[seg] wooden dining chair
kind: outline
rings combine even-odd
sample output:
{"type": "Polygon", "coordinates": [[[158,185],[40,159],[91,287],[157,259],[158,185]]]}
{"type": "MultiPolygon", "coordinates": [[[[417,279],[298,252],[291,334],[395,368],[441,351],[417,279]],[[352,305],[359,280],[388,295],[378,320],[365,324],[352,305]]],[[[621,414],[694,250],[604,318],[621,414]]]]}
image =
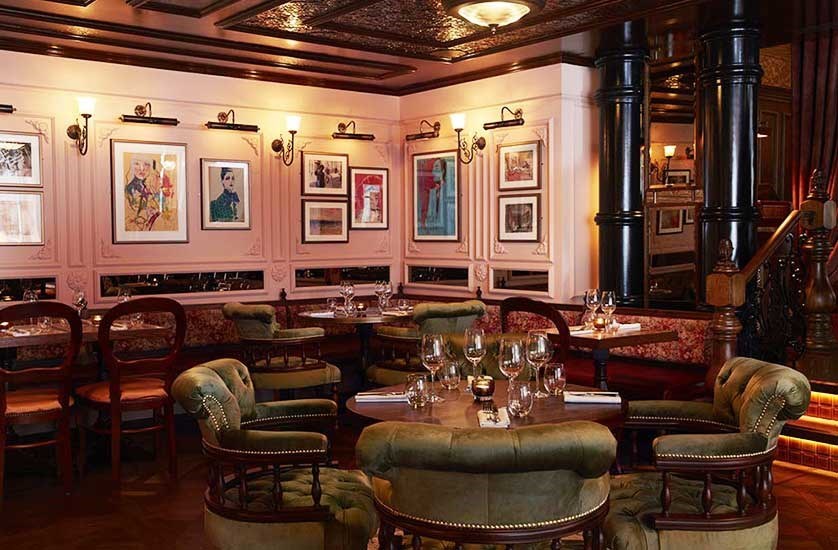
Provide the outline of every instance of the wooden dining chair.
{"type": "Polygon", "coordinates": [[[80,465],[83,470],[85,455],[85,429],[104,435],[111,435],[112,480],[117,483],[121,480],[121,468],[120,455],[122,434],[149,433],[166,431],[168,438],[169,473],[172,480],[177,479],[177,469],[173,401],[171,387],[175,374],[175,364],[184,342],[186,330],[186,316],[183,307],[173,299],[158,297],[136,299],[121,303],[111,308],[104,316],[99,326],[98,337],[99,348],[108,371],[108,380],[79,387],[76,391],[80,405],[98,412],[110,415],[110,426],[103,425],[98,421],[91,426],[84,427],[80,422],[80,465]],[[165,356],[130,360],[117,357],[114,352],[114,343],[111,338],[112,327],[117,319],[135,314],[168,313],[174,317],[174,336],[172,344],[165,356]],[[122,413],[135,411],[151,411],[153,417],[149,425],[129,429],[122,424],[122,413]]]}
{"type": "Polygon", "coordinates": [[[525,297],[511,297],[502,301],[500,305],[501,333],[510,332],[510,316],[514,313],[525,313],[539,316],[551,321],[559,333],[549,335],[555,347],[553,361],[566,363],[570,342],[570,333],[568,325],[559,310],[547,303],[525,297]]]}
{"type": "Polygon", "coordinates": [[[78,353],[82,340],[82,326],[78,314],[69,306],[56,302],[39,302],[14,305],[0,310],[0,322],[8,322],[12,324],[16,321],[41,317],[65,319],[69,327],[69,339],[60,364],[56,366],[26,368],[18,370],[0,369],[0,503],[3,496],[5,460],[5,449],[26,449],[52,445],[56,446],[60,476],[65,492],[69,493],[72,487],[73,473],[70,424],[71,409],[73,402],[71,394],[72,378],[71,367],[78,353]],[[17,425],[54,423],[56,427],[55,437],[32,442],[8,443],[6,434],[8,428],[17,425]]]}

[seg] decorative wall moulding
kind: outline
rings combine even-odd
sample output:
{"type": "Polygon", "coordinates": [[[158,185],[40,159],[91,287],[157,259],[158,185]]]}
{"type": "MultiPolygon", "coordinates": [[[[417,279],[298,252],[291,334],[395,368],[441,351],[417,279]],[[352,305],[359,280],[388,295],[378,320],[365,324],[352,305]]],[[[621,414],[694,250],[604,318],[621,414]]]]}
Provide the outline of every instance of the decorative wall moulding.
{"type": "Polygon", "coordinates": [[[486,282],[488,275],[488,263],[479,263],[474,266],[475,279],[479,282],[486,282]]]}
{"type": "Polygon", "coordinates": [[[104,239],[100,239],[100,257],[104,259],[113,259],[120,258],[120,256],[114,252],[111,246],[104,241],[104,239]]]}
{"type": "Polygon", "coordinates": [[[464,236],[461,242],[457,248],[455,252],[467,254],[469,253],[469,246],[468,237],[464,236]]]}
{"type": "Polygon", "coordinates": [[[271,277],[273,281],[278,283],[282,281],[286,278],[288,274],[288,270],[287,266],[280,264],[274,264],[271,268],[271,277]]]}
{"type": "Polygon", "coordinates": [[[508,252],[506,248],[502,243],[497,240],[494,240],[493,249],[494,253],[497,254],[507,254],[508,252]]]}
{"type": "Polygon", "coordinates": [[[257,238],[244,254],[247,256],[258,256],[262,254],[262,248],[261,239],[257,238]]]}
{"type": "Polygon", "coordinates": [[[33,260],[48,260],[52,259],[53,255],[52,244],[51,240],[46,240],[43,246],[39,247],[34,253],[30,255],[28,259],[33,260]]]}
{"type": "Polygon", "coordinates": [[[121,115],[120,119],[122,122],[133,123],[139,123],[170,126],[177,126],[180,122],[177,118],[161,117],[156,117],[152,115],[152,106],[150,102],[145,103],[147,104],[140,104],[135,106],[133,115],[127,114],[121,115]]]}
{"type": "Polygon", "coordinates": [[[545,256],[548,254],[548,248],[546,236],[538,245],[532,254],[534,255],[545,256]]]}
{"type": "Polygon", "coordinates": [[[421,253],[421,249],[416,245],[414,241],[410,240],[407,243],[407,248],[408,252],[415,253],[421,253]]]}
{"type": "Polygon", "coordinates": [[[66,281],[67,286],[72,290],[76,292],[87,290],[86,289],[88,281],[88,277],[87,272],[83,271],[74,271],[67,274],[66,281]]]}
{"type": "Polygon", "coordinates": [[[26,119],[24,122],[34,129],[36,133],[40,135],[46,144],[50,144],[49,137],[49,126],[46,122],[34,120],[26,119]]]}
{"type": "Polygon", "coordinates": [[[250,138],[246,136],[241,136],[242,141],[244,141],[253,151],[255,156],[258,157],[260,156],[259,143],[258,139],[254,138],[250,138]]]}

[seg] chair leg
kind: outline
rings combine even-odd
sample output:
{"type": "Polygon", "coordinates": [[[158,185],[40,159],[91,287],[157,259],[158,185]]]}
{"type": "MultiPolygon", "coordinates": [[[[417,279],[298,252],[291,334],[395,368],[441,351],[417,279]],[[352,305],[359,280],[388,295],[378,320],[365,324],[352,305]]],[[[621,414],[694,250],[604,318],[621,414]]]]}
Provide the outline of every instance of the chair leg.
{"type": "Polygon", "coordinates": [[[81,407],[77,407],[76,412],[76,425],[79,437],[79,447],[78,462],[79,476],[83,477],[85,473],[86,463],[86,428],[83,421],[83,413],[81,407]]]}
{"type": "MultiPolygon", "coordinates": [[[[159,458],[163,445],[163,435],[162,430],[154,433],[154,452],[155,460],[159,458]]],[[[157,409],[153,409],[153,423],[162,427],[165,427],[165,416],[161,414],[161,410],[157,409]]]]}
{"type": "Polygon", "coordinates": [[[70,411],[66,410],[62,415],[58,423],[58,429],[56,445],[58,467],[64,488],[65,494],[69,495],[72,489],[73,478],[72,447],[70,425],[70,411]]]}
{"type": "Polygon", "coordinates": [[[332,399],[336,404],[339,403],[338,398],[339,400],[338,385],[334,382],[331,386],[331,395],[332,399]]]}
{"type": "Polygon", "coordinates": [[[112,474],[112,481],[118,485],[121,481],[121,412],[118,406],[111,407],[111,452],[112,474]]]}
{"type": "Polygon", "coordinates": [[[2,507],[4,488],[5,457],[6,445],[6,429],[5,422],[0,422],[0,507],[2,507]]]}
{"type": "Polygon", "coordinates": [[[168,446],[169,468],[170,479],[173,483],[177,481],[177,465],[176,440],[174,410],[173,402],[170,398],[165,405],[164,413],[164,417],[166,424],[166,428],[168,439],[168,446]]]}

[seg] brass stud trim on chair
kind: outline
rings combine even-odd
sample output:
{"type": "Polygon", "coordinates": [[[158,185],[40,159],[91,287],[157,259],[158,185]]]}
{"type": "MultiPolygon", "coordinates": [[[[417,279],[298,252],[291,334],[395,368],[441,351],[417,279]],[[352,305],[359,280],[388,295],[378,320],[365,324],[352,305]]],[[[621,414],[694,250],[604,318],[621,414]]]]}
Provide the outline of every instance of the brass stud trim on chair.
{"type": "Polygon", "coordinates": [[[308,418],[335,418],[337,415],[333,413],[312,413],[310,414],[284,415],[282,416],[273,416],[243,421],[241,422],[241,426],[266,422],[276,420],[290,420],[308,418]]]}
{"type": "Polygon", "coordinates": [[[776,449],[776,445],[767,450],[749,453],[721,455],[706,455],[684,454],[657,454],[656,458],[683,459],[698,459],[703,460],[726,459],[745,458],[770,454],[776,449]]]}
{"type": "Polygon", "coordinates": [[[224,424],[224,429],[229,429],[229,423],[223,408],[219,400],[215,396],[211,395],[206,395],[202,397],[202,406],[208,413],[211,421],[216,431],[219,431],[220,429],[218,421],[215,415],[206,403],[208,399],[212,399],[218,407],[224,424]]]}
{"type": "Polygon", "coordinates": [[[655,416],[631,416],[626,419],[627,424],[628,423],[634,420],[645,421],[663,421],[686,422],[691,422],[707,424],[728,428],[735,428],[737,427],[724,423],[710,420],[685,417],[655,416]]]}

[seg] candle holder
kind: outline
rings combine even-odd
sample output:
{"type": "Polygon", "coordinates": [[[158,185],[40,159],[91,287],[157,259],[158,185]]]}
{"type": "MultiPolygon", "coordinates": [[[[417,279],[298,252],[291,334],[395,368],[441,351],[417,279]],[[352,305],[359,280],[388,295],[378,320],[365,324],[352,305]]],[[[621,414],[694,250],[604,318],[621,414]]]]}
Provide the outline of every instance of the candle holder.
{"type": "Polygon", "coordinates": [[[489,376],[482,375],[473,379],[472,384],[472,391],[475,401],[491,401],[495,388],[495,382],[493,378],[489,376]]]}
{"type": "Polygon", "coordinates": [[[91,317],[91,321],[92,325],[98,327],[102,321],[103,317],[102,315],[96,314],[91,317]]]}
{"type": "Polygon", "coordinates": [[[601,315],[596,315],[593,320],[593,329],[597,332],[604,332],[608,325],[608,320],[605,316],[601,315]]]}

